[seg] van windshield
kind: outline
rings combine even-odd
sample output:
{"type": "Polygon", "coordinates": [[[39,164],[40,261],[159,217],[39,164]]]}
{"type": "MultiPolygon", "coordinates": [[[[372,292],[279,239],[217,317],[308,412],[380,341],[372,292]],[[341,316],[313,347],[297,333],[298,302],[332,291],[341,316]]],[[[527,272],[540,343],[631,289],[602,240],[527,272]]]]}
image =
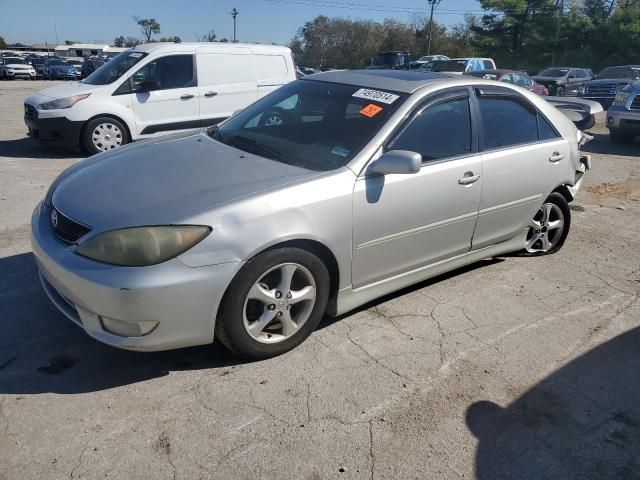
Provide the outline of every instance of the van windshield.
{"type": "Polygon", "coordinates": [[[277,161],[316,171],[330,171],[346,165],[367,144],[405,100],[406,94],[362,88],[356,86],[308,80],[298,80],[280,88],[247,108],[219,127],[212,127],[209,132],[212,138],[241,150],[277,161]]]}
{"type": "Polygon", "coordinates": [[[103,65],[82,81],[82,83],[93,85],[106,85],[112,83],[118,79],[140,61],[148,54],[144,52],[125,51],[115,57],[110,61],[103,65]]]}

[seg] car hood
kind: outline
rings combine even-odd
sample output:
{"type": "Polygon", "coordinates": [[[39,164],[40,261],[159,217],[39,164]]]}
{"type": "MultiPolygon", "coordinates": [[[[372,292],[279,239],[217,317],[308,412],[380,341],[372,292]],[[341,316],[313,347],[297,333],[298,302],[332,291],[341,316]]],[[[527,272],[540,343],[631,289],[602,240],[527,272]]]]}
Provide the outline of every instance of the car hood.
{"type": "Polygon", "coordinates": [[[587,83],[588,85],[609,84],[615,83],[618,84],[623,85],[627,85],[633,82],[632,80],[626,79],[614,79],[598,78],[600,79],[591,80],[587,83]]]}
{"type": "Polygon", "coordinates": [[[30,69],[34,67],[30,65],[17,63],[18,64],[8,63],[10,64],[5,64],[5,68],[6,67],[17,69],[30,69]]]}
{"type": "Polygon", "coordinates": [[[179,223],[200,212],[256,193],[313,177],[320,173],[250,154],[214,140],[203,133],[177,134],[157,140],[144,141],[91,157],[69,168],[53,184],[52,204],[65,215],[100,231],[131,226],[179,223]]]}
{"type": "Polygon", "coordinates": [[[65,98],[71,96],[82,94],[92,93],[104,87],[100,85],[92,85],[79,82],[70,82],[72,83],[58,85],[42,90],[35,95],[54,99],[65,98]]]}

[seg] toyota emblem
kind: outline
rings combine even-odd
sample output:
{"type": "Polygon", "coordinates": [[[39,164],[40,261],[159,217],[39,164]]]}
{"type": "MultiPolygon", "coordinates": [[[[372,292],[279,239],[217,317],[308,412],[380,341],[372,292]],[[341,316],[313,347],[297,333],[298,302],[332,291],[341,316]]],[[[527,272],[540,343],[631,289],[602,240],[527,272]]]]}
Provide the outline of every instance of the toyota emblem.
{"type": "Polygon", "coordinates": [[[58,215],[56,210],[54,209],[52,209],[50,214],[50,218],[51,224],[54,229],[57,228],[58,224],[58,215]]]}

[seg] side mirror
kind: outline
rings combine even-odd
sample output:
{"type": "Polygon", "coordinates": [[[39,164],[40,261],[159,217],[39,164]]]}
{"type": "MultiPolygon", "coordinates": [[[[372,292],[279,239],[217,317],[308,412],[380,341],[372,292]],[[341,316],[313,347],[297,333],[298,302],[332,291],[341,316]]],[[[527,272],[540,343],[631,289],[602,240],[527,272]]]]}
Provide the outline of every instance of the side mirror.
{"type": "Polygon", "coordinates": [[[145,93],[150,92],[156,90],[158,90],[160,87],[158,82],[153,80],[146,80],[136,86],[135,91],[137,93],[145,93]]]}
{"type": "Polygon", "coordinates": [[[368,171],[375,174],[414,174],[420,171],[422,164],[422,157],[419,153],[402,150],[395,150],[384,153],[370,165],[368,171]]]}

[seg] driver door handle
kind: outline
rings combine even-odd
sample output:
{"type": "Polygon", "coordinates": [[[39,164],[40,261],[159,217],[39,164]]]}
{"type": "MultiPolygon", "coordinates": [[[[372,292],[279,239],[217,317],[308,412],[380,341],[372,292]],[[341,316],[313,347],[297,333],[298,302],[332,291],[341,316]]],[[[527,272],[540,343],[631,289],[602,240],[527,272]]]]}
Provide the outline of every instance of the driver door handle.
{"type": "Polygon", "coordinates": [[[560,152],[554,152],[550,158],[549,159],[550,162],[555,163],[560,161],[566,156],[563,154],[558,153],[560,152]]]}
{"type": "Polygon", "coordinates": [[[479,175],[474,175],[473,172],[466,172],[463,177],[458,180],[459,185],[469,185],[474,183],[480,179],[482,177],[479,175]]]}
{"type": "Polygon", "coordinates": [[[185,94],[179,97],[183,100],[187,100],[195,97],[194,96],[193,94],[185,94]]]}

